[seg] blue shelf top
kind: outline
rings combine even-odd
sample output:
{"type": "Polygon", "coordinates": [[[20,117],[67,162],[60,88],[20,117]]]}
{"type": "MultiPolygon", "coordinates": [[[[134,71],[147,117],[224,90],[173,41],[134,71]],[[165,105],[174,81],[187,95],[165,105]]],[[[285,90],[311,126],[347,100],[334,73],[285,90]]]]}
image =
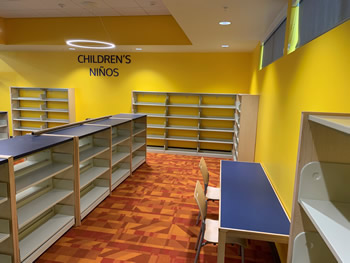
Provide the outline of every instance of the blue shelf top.
{"type": "Polygon", "coordinates": [[[73,139],[68,137],[50,136],[46,136],[42,135],[38,136],[30,135],[25,135],[23,136],[19,136],[12,138],[0,141],[0,155],[8,155],[13,156],[15,160],[24,156],[31,154],[68,141],[73,139]]]}
{"type": "Polygon", "coordinates": [[[132,120],[148,116],[144,114],[116,114],[118,115],[113,115],[112,118],[117,118],[130,119],[132,120]]]}
{"type": "Polygon", "coordinates": [[[51,132],[49,132],[49,134],[66,135],[72,136],[83,137],[108,129],[110,128],[108,127],[97,126],[91,125],[86,125],[82,124],[82,125],[65,128],[51,132]]]}
{"type": "Polygon", "coordinates": [[[8,160],[6,159],[0,158],[0,164],[6,163],[8,160]]]}
{"type": "Polygon", "coordinates": [[[107,118],[109,119],[105,119],[92,122],[88,122],[91,124],[108,125],[113,127],[114,126],[129,122],[132,120],[128,119],[115,119],[107,118]]]}
{"type": "Polygon", "coordinates": [[[220,202],[221,208],[221,219],[220,226],[223,228],[231,228],[259,232],[263,232],[289,236],[290,224],[289,220],[264,171],[259,163],[238,162],[228,161],[221,161],[221,198],[220,202]]]}

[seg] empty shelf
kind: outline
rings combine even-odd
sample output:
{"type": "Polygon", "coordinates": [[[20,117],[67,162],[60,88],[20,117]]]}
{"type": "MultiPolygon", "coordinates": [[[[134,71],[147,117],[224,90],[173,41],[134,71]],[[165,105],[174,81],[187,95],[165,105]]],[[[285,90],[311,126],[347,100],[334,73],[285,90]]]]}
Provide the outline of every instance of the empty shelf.
{"type": "Polygon", "coordinates": [[[237,108],[233,105],[223,105],[207,104],[203,104],[199,106],[202,108],[210,108],[225,109],[233,109],[237,108]]]}
{"type": "Polygon", "coordinates": [[[12,120],[16,121],[20,121],[37,122],[43,122],[60,123],[69,123],[69,120],[67,119],[49,119],[33,118],[29,118],[22,117],[18,118],[15,118],[12,120]]]}
{"type": "Polygon", "coordinates": [[[173,125],[169,125],[171,126],[167,126],[166,129],[179,130],[192,130],[197,131],[198,129],[198,127],[196,126],[187,126],[173,125]]]}
{"type": "Polygon", "coordinates": [[[337,262],[332,254],[324,242],[319,234],[315,232],[302,232],[296,236],[294,241],[294,245],[292,259],[292,263],[301,263],[299,262],[308,263],[335,263],[337,262]]]}
{"type": "Polygon", "coordinates": [[[234,129],[232,128],[227,128],[211,127],[203,127],[198,130],[200,131],[205,131],[218,132],[222,132],[233,133],[234,131],[234,129]]]}
{"type": "Polygon", "coordinates": [[[21,207],[17,210],[18,216],[18,228],[20,229],[36,217],[53,206],[61,201],[68,196],[74,192],[70,190],[57,189],[53,189],[46,193],[21,207]]]}
{"type": "Polygon", "coordinates": [[[187,141],[196,142],[199,140],[195,137],[191,137],[175,136],[170,136],[165,139],[167,140],[183,141],[187,141]]]}
{"type": "Polygon", "coordinates": [[[138,134],[146,130],[145,128],[134,128],[133,132],[133,136],[138,134]]]}
{"type": "Polygon", "coordinates": [[[122,180],[123,180],[130,175],[130,169],[123,168],[119,168],[119,169],[112,173],[112,188],[115,188],[117,183],[118,183],[122,180]]]}
{"type": "Polygon", "coordinates": [[[150,124],[149,125],[148,123],[147,128],[162,129],[165,129],[165,125],[150,124]]]}
{"type": "Polygon", "coordinates": [[[197,108],[200,106],[197,104],[169,104],[166,106],[171,107],[184,107],[193,108],[197,108]]]}
{"type": "Polygon", "coordinates": [[[42,167],[36,170],[27,173],[23,175],[16,178],[16,193],[20,192],[27,189],[32,186],[50,178],[62,172],[67,170],[73,166],[71,164],[59,163],[52,163],[50,164],[42,167]]]}
{"type": "Polygon", "coordinates": [[[147,139],[157,139],[164,140],[165,139],[164,135],[158,135],[148,134],[147,137],[147,139]]]}
{"type": "Polygon", "coordinates": [[[110,169],[107,167],[91,167],[91,168],[80,174],[80,189],[84,187],[93,181],[104,173],[110,169]]]}
{"type": "Polygon", "coordinates": [[[118,135],[120,136],[114,137],[112,139],[112,146],[116,146],[115,145],[120,143],[123,142],[129,138],[130,138],[130,136],[122,135],[124,136],[118,135]]]}
{"type": "Polygon", "coordinates": [[[149,113],[145,113],[137,112],[136,114],[148,115],[146,116],[148,117],[152,117],[159,118],[160,117],[161,118],[165,118],[165,114],[159,114],[149,113]]]}
{"type": "Polygon", "coordinates": [[[112,153],[112,166],[116,164],[120,161],[124,159],[125,158],[130,155],[130,152],[115,152],[117,153],[112,153]]]}
{"type": "Polygon", "coordinates": [[[108,150],[110,148],[106,147],[99,147],[95,146],[93,147],[88,149],[81,152],[80,152],[79,156],[80,162],[82,162],[92,158],[108,150]]]}
{"type": "Polygon", "coordinates": [[[8,234],[0,233],[0,243],[4,242],[4,241],[10,237],[10,235],[8,234]]]}
{"type": "Polygon", "coordinates": [[[170,118],[186,119],[199,119],[199,116],[187,115],[169,115],[165,117],[170,118]]]}
{"type": "Polygon", "coordinates": [[[48,112],[64,112],[68,113],[68,109],[43,109],[37,108],[25,107],[22,107],[18,108],[13,108],[13,110],[18,111],[31,111],[48,112]]]}
{"type": "Polygon", "coordinates": [[[228,139],[211,138],[210,138],[201,138],[200,137],[199,142],[212,143],[227,144],[233,144],[233,140],[231,138],[230,140],[228,139]]]}
{"type": "Polygon", "coordinates": [[[9,199],[6,197],[0,197],[0,204],[1,204],[7,201],[9,199]]]}
{"type": "Polygon", "coordinates": [[[145,156],[134,156],[132,159],[132,169],[133,171],[139,167],[145,160],[146,159],[145,156]]]}
{"type": "Polygon", "coordinates": [[[80,205],[80,209],[82,216],[83,217],[84,217],[94,208],[109,194],[109,187],[104,187],[96,186],[93,188],[83,196],[81,198],[80,205]]]}
{"type": "Polygon", "coordinates": [[[138,103],[133,103],[133,105],[148,106],[159,106],[164,107],[166,106],[165,103],[160,103],[144,102],[136,102],[138,103]]]}
{"type": "Polygon", "coordinates": [[[350,117],[344,116],[331,116],[313,115],[309,115],[309,120],[339,131],[349,134],[350,134],[350,117]]]}
{"type": "Polygon", "coordinates": [[[345,203],[325,201],[318,200],[304,199],[300,199],[299,202],[310,219],[311,220],[322,237],[339,262],[350,262],[349,243],[350,245],[350,203],[345,203]]]}
{"type": "Polygon", "coordinates": [[[233,121],[235,120],[233,116],[232,117],[220,116],[202,116],[198,119],[206,120],[210,120],[223,121],[233,121]]]}
{"type": "Polygon", "coordinates": [[[137,150],[146,144],[144,143],[146,142],[133,142],[132,146],[132,150],[133,152],[137,150]]]}
{"type": "Polygon", "coordinates": [[[67,215],[57,214],[51,218],[28,235],[19,242],[21,262],[26,259],[37,250],[45,243],[51,239],[55,237],[55,235],[61,232],[59,236],[56,236],[56,238],[50,242],[49,246],[54,242],[65,232],[74,225],[74,217],[67,215]]]}
{"type": "Polygon", "coordinates": [[[33,132],[41,130],[41,128],[29,127],[17,127],[19,128],[14,128],[14,131],[28,131],[33,132]]]}

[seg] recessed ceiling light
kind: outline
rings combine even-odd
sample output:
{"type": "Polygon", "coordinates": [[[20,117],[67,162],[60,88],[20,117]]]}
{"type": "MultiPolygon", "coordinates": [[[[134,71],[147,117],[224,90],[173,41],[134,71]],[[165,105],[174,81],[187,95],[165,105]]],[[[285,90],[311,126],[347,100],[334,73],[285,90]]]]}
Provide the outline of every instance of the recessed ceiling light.
{"type": "Polygon", "coordinates": [[[231,25],[231,22],[229,21],[220,21],[219,24],[222,25],[231,25]]]}
{"type": "Polygon", "coordinates": [[[89,49],[111,49],[116,47],[115,44],[107,42],[91,40],[82,40],[77,39],[73,40],[68,40],[67,39],[66,44],[73,47],[89,49]],[[97,45],[92,45],[90,44],[95,44],[97,45]]]}
{"type": "Polygon", "coordinates": [[[228,48],[230,46],[226,44],[225,44],[220,46],[223,48],[228,48]]]}
{"type": "Polygon", "coordinates": [[[138,51],[144,50],[141,48],[136,48],[137,52],[138,51]]]}

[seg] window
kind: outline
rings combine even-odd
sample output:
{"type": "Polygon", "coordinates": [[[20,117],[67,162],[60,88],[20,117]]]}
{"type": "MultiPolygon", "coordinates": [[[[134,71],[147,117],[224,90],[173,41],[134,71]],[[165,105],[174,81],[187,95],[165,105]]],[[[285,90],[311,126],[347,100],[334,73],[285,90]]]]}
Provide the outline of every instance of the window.
{"type": "Polygon", "coordinates": [[[340,24],[344,22],[350,18],[350,0],[301,0],[299,3],[299,35],[298,48],[321,35],[340,24]]]}
{"type": "Polygon", "coordinates": [[[286,28],[286,18],[285,18],[267,39],[263,44],[262,64],[262,68],[268,65],[279,58],[283,56],[284,44],[286,28]]]}

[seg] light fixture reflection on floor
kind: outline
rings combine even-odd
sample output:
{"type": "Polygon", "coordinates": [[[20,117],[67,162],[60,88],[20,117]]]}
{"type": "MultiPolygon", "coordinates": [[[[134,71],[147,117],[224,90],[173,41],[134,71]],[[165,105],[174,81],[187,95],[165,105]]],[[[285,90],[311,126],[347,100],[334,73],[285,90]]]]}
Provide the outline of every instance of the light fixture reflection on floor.
{"type": "Polygon", "coordinates": [[[67,40],[66,43],[67,45],[78,48],[93,49],[112,49],[116,47],[115,44],[107,42],[91,40],[84,40],[75,39],[71,40],[67,40]],[[98,46],[84,45],[85,44],[98,44],[98,46]],[[102,45],[104,46],[99,46],[102,45]]]}

